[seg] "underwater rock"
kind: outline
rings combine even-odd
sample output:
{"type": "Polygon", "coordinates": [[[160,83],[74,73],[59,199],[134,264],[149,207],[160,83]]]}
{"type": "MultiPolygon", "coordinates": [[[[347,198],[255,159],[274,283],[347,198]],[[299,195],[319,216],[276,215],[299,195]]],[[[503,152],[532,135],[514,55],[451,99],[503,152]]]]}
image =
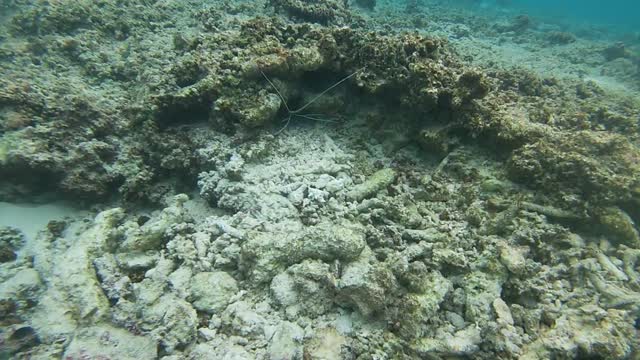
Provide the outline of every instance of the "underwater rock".
{"type": "Polygon", "coordinates": [[[630,51],[628,50],[623,42],[618,42],[602,50],[603,55],[607,61],[612,61],[621,58],[630,57],[631,55],[630,51]]]}
{"type": "MultiPolygon", "coordinates": [[[[601,296],[601,300],[599,304],[607,308],[636,309],[640,306],[640,293],[619,285],[612,281],[608,281],[599,273],[595,271],[598,267],[593,259],[585,259],[581,265],[582,269],[586,274],[589,281],[601,296]]],[[[618,268],[611,268],[611,264],[607,264],[600,260],[603,269],[615,276],[621,276],[618,268]]]]}
{"type": "Polygon", "coordinates": [[[41,290],[42,282],[41,277],[37,271],[31,268],[21,268],[12,276],[5,279],[0,283],[0,299],[7,301],[17,302],[24,306],[31,302],[35,301],[37,293],[41,290]]]}
{"type": "Polygon", "coordinates": [[[7,76],[0,77],[0,182],[0,197],[23,198],[39,189],[94,200],[101,196],[137,212],[130,216],[120,209],[103,211],[96,220],[68,221],[66,229],[55,222],[32,243],[0,244],[0,323],[5,327],[28,324],[18,335],[36,349],[6,356],[42,358],[81,357],[196,359],[247,359],[582,358],[631,358],[637,353],[638,261],[639,153],[637,147],[638,111],[633,60],[617,48],[606,65],[603,41],[618,35],[570,26],[581,38],[570,46],[548,46],[571,38],[546,29],[563,29],[540,18],[540,32],[527,16],[511,19],[509,10],[492,17],[453,9],[442,2],[385,3],[383,9],[360,18],[352,4],[373,8],[374,0],[269,0],[266,8],[242,1],[176,2],[94,1],[7,1],[0,26],[0,59],[7,76]],[[348,73],[354,75],[333,93],[324,95],[309,112],[347,120],[324,124],[297,119],[275,137],[269,128],[284,110],[282,99],[299,106],[348,73]],[[164,195],[191,191],[199,173],[201,197],[187,202],[184,195],[160,212],[164,195]],[[450,156],[438,165],[414,143],[421,131],[428,151],[450,156]],[[260,69],[277,85],[281,98],[261,75],[260,69]],[[604,236],[596,250],[583,243],[604,236]],[[425,36],[425,32],[448,36],[449,40],[425,36]],[[585,241],[567,234],[584,231],[585,241]],[[496,17],[510,20],[495,27],[496,17]],[[112,331],[109,321],[123,328],[112,331]]]}
{"type": "Polygon", "coordinates": [[[61,237],[66,229],[68,224],[64,221],[56,220],[50,220],[47,225],[47,229],[51,234],[54,237],[61,237]]]}
{"type": "Polygon", "coordinates": [[[445,314],[446,319],[454,326],[456,330],[460,330],[464,328],[465,326],[465,322],[463,317],[455,312],[447,311],[445,314]]]}
{"type": "Polygon", "coordinates": [[[368,247],[357,260],[345,264],[342,271],[342,274],[338,280],[336,288],[337,294],[336,301],[345,305],[352,305],[365,316],[368,316],[383,310],[391,299],[391,295],[398,285],[393,273],[384,264],[377,261],[368,247]]]}
{"type": "Polygon", "coordinates": [[[637,162],[640,157],[640,150],[631,144],[628,139],[616,134],[591,132],[574,133],[550,132],[543,137],[514,151],[507,163],[507,169],[511,179],[555,192],[562,191],[576,194],[591,202],[609,204],[629,201],[632,194],[631,190],[640,175],[640,167],[637,162]],[[596,157],[586,155],[593,152],[600,152],[600,156],[596,157]]]}
{"type": "Polygon", "coordinates": [[[225,272],[203,272],[194,275],[191,279],[190,288],[191,293],[189,298],[195,309],[208,313],[218,313],[225,309],[231,299],[238,291],[238,287],[235,279],[225,272]]]}
{"type": "Polygon", "coordinates": [[[112,301],[116,301],[119,299],[131,294],[131,279],[120,271],[118,262],[113,254],[104,254],[104,255],[94,260],[93,263],[95,267],[97,276],[102,288],[107,296],[112,301]]]}
{"type": "Polygon", "coordinates": [[[250,128],[262,126],[266,123],[274,119],[282,103],[281,99],[275,94],[268,94],[263,97],[256,100],[256,106],[252,108],[245,108],[240,114],[240,123],[250,128]]]}
{"type": "Polygon", "coordinates": [[[506,280],[506,273],[503,269],[501,273],[490,274],[480,272],[470,273],[466,275],[462,284],[466,298],[465,305],[465,320],[472,323],[485,323],[492,319],[492,311],[494,300],[500,298],[503,284],[506,280]]]}
{"type": "Polygon", "coordinates": [[[347,221],[336,222],[323,221],[317,225],[307,228],[302,239],[301,250],[301,255],[305,258],[311,258],[320,259],[326,262],[337,260],[345,261],[357,258],[365,247],[365,239],[362,227],[358,224],[347,221]]]}
{"type": "Polygon", "coordinates": [[[547,41],[551,44],[564,45],[572,43],[576,41],[576,38],[574,34],[568,32],[558,31],[551,31],[547,36],[547,41]]]}
{"type": "MultiPolygon", "coordinates": [[[[33,324],[44,338],[59,336],[74,329],[77,324],[92,323],[97,323],[107,318],[110,312],[109,301],[100,285],[94,265],[94,260],[107,249],[114,235],[114,230],[126,215],[120,207],[100,212],[91,223],[81,225],[80,229],[76,228],[67,237],[56,239],[57,246],[49,250],[36,252],[34,261],[36,270],[47,283],[47,290],[40,299],[37,309],[38,314],[37,319],[33,324]],[[49,326],[53,320],[57,323],[56,327],[49,326]]],[[[44,239],[36,241],[47,241],[44,239]]]]}
{"type": "Polygon", "coordinates": [[[107,325],[103,324],[95,326],[81,329],[73,336],[62,357],[66,359],[104,358],[139,360],[150,359],[157,359],[157,346],[155,341],[145,336],[136,336],[125,330],[107,325]]]}
{"type": "Polygon", "coordinates": [[[419,355],[425,357],[432,356],[436,354],[440,356],[447,357],[472,356],[479,351],[482,338],[480,331],[477,327],[472,325],[464,329],[458,331],[453,334],[446,333],[442,334],[437,338],[423,338],[416,341],[412,346],[419,355]]]}
{"type": "Polygon", "coordinates": [[[380,191],[385,189],[394,182],[396,175],[395,171],[390,168],[385,168],[376,172],[369,177],[361,184],[355,185],[352,189],[347,192],[347,198],[351,200],[360,201],[373,196],[380,191]]]}
{"type": "MultiPolygon", "coordinates": [[[[22,323],[27,313],[31,312],[32,308],[36,305],[44,287],[43,281],[36,270],[29,268],[19,268],[17,272],[13,273],[12,276],[4,275],[0,284],[0,327],[22,323]]],[[[2,347],[0,344],[0,357],[2,357],[2,347]]],[[[9,331],[4,334],[10,336],[9,331]]]]}
{"type": "Polygon", "coordinates": [[[303,346],[304,332],[302,328],[296,324],[288,321],[282,321],[276,328],[268,346],[268,355],[270,360],[291,359],[302,359],[303,351],[303,346]]]}
{"type": "Polygon", "coordinates": [[[455,137],[452,137],[450,132],[451,128],[447,126],[431,126],[421,130],[418,139],[419,143],[427,152],[442,156],[449,154],[453,148],[457,145],[458,141],[455,137]]]}
{"type": "Polygon", "coordinates": [[[150,250],[145,252],[121,253],[117,254],[116,259],[119,268],[126,272],[139,272],[150,269],[155,266],[158,261],[160,257],[159,251],[150,250]]]}
{"type": "Polygon", "coordinates": [[[17,257],[16,251],[24,244],[24,235],[17,229],[9,227],[3,226],[0,229],[0,263],[4,263],[12,261],[16,259],[17,257]]]}
{"type": "Polygon", "coordinates": [[[496,348],[503,349],[514,356],[520,355],[523,342],[523,340],[519,331],[514,325],[514,320],[508,305],[501,298],[497,298],[492,304],[496,315],[496,326],[489,325],[490,331],[484,336],[489,339],[496,348]]]}
{"type": "Polygon", "coordinates": [[[372,10],[375,8],[377,1],[375,0],[356,0],[355,2],[357,6],[358,6],[365,9],[372,10]]]}
{"type": "Polygon", "coordinates": [[[347,221],[337,223],[323,222],[315,226],[311,226],[300,232],[278,234],[258,232],[251,235],[248,241],[242,247],[240,263],[245,269],[251,273],[252,281],[261,282],[268,282],[279,272],[283,270],[288,266],[306,259],[320,259],[326,262],[337,260],[345,261],[357,258],[365,247],[365,239],[361,226],[347,221]]]}
{"type": "Polygon", "coordinates": [[[528,253],[528,249],[523,247],[516,247],[510,246],[505,242],[499,243],[500,255],[500,262],[512,273],[518,275],[523,275],[526,270],[526,259],[525,257],[528,253]]]}
{"type": "Polygon", "coordinates": [[[615,359],[625,359],[633,352],[632,347],[626,339],[630,335],[638,331],[633,328],[633,323],[626,312],[614,309],[605,310],[596,306],[586,305],[578,309],[565,309],[560,317],[554,321],[552,328],[530,344],[524,346],[521,359],[531,360],[540,358],[585,356],[615,359]]]}
{"type": "Polygon", "coordinates": [[[4,328],[0,333],[0,358],[9,358],[19,353],[23,352],[27,353],[32,348],[38,345],[40,342],[36,333],[32,327],[25,325],[15,325],[4,328]]]}
{"type": "Polygon", "coordinates": [[[241,300],[233,303],[226,308],[220,316],[221,326],[228,328],[231,333],[242,337],[257,338],[262,339],[265,334],[265,325],[267,324],[266,320],[249,302],[241,300]]]}
{"type": "Polygon", "coordinates": [[[609,207],[597,211],[597,220],[602,227],[605,234],[611,237],[610,240],[619,242],[633,248],[640,248],[640,235],[635,224],[628,214],[619,208],[615,207],[609,207]]]}
{"type": "Polygon", "coordinates": [[[339,360],[343,359],[347,356],[344,349],[348,344],[347,339],[343,336],[334,328],[324,328],[316,331],[311,339],[306,342],[304,348],[304,360],[339,360]]]}
{"type": "Polygon", "coordinates": [[[131,252],[153,250],[159,250],[160,245],[165,241],[164,235],[166,230],[172,225],[185,221],[185,213],[182,205],[189,199],[187,195],[182,194],[174,197],[171,204],[162,210],[160,214],[149,221],[140,226],[135,222],[131,221],[123,226],[125,239],[118,247],[118,252],[131,252]]]}
{"type": "Polygon", "coordinates": [[[325,59],[319,48],[315,46],[296,46],[290,50],[287,59],[287,64],[290,72],[297,73],[304,73],[319,70],[325,62],[325,59]]]}
{"type": "Polygon", "coordinates": [[[415,338],[420,338],[429,333],[428,327],[426,323],[429,319],[433,319],[437,314],[440,309],[440,305],[444,300],[446,295],[453,290],[453,284],[438,272],[427,273],[420,293],[412,293],[404,295],[399,306],[399,313],[397,318],[392,320],[396,322],[399,329],[399,333],[404,338],[410,339],[415,338]]]}
{"type": "Polygon", "coordinates": [[[152,305],[148,306],[142,307],[140,317],[143,322],[141,327],[150,332],[151,336],[162,345],[164,350],[170,354],[179,348],[189,344],[195,339],[199,321],[195,310],[189,303],[170,294],[166,294],[157,299],[152,305]]]}
{"type": "Polygon", "coordinates": [[[510,32],[521,33],[532,27],[533,23],[532,19],[526,14],[521,14],[512,19],[507,23],[503,24],[499,24],[494,27],[500,32],[510,32]]]}
{"type": "MultiPolygon", "coordinates": [[[[252,360],[256,359],[256,355],[248,351],[241,345],[228,341],[222,342],[224,343],[211,345],[210,343],[204,343],[196,344],[190,354],[195,359],[218,359],[241,360],[252,360]]],[[[163,359],[172,360],[180,360],[183,358],[178,355],[174,358],[168,357],[163,357],[163,359]]]]}
{"type": "Polygon", "coordinates": [[[276,9],[276,11],[283,11],[293,18],[299,20],[324,24],[335,23],[344,23],[352,16],[345,6],[345,2],[334,0],[329,0],[322,2],[318,2],[310,0],[269,0],[268,4],[276,9]]]}
{"type": "Polygon", "coordinates": [[[286,315],[292,318],[305,314],[308,316],[318,316],[325,313],[331,309],[333,305],[333,286],[335,285],[332,281],[333,275],[329,265],[317,260],[305,260],[299,264],[292,265],[286,271],[275,276],[271,282],[270,286],[271,294],[278,304],[285,308],[286,315]]]}
{"type": "Polygon", "coordinates": [[[459,105],[465,106],[475,99],[481,99],[487,96],[492,89],[492,85],[489,78],[482,72],[477,70],[467,70],[457,79],[456,94],[457,99],[460,103],[459,105]]]}
{"type": "Polygon", "coordinates": [[[23,322],[20,317],[17,313],[17,309],[18,305],[16,301],[11,299],[0,298],[0,326],[6,326],[23,322]]]}
{"type": "MultiPolygon", "coordinates": [[[[640,249],[624,249],[622,257],[624,264],[624,271],[630,280],[632,282],[640,286],[640,273],[634,269],[637,269],[636,265],[640,260],[640,249]]],[[[636,286],[636,288],[640,288],[640,287],[636,286]]]]}
{"type": "Polygon", "coordinates": [[[513,325],[513,316],[511,316],[511,310],[509,310],[509,305],[499,298],[498,298],[493,301],[493,309],[496,313],[497,322],[502,324],[509,325],[513,325]]]}

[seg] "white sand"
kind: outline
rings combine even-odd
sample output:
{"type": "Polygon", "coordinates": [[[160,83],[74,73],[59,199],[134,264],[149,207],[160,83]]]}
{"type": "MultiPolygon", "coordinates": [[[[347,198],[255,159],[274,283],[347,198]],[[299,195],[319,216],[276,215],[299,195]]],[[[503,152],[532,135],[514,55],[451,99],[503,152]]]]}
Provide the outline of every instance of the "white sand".
{"type": "Polygon", "coordinates": [[[87,212],[72,207],[67,204],[59,202],[44,204],[30,204],[24,203],[16,204],[14,203],[0,202],[0,226],[9,226],[20,229],[28,239],[33,239],[39,231],[46,229],[48,222],[52,220],[60,220],[69,216],[78,216],[87,212]]]}

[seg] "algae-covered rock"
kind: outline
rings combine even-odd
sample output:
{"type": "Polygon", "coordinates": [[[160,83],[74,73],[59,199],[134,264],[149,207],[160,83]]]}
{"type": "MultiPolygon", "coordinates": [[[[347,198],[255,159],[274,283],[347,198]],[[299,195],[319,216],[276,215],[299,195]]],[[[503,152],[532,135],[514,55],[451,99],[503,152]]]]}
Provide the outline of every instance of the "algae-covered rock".
{"type": "Polygon", "coordinates": [[[374,196],[375,194],[384,189],[393,183],[397,174],[392,168],[385,168],[376,172],[366,179],[364,183],[354,186],[351,190],[347,192],[347,198],[356,201],[360,201],[366,198],[374,196]]]}
{"type": "Polygon", "coordinates": [[[310,340],[305,343],[304,352],[304,359],[313,360],[339,360],[344,359],[346,355],[343,351],[347,351],[343,348],[348,345],[347,339],[334,328],[324,328],[317,331],[310,340]]]}
{"type": "Polygon", "coordinates": [[[194,307],[198,310],[209,313],[218,313],[225,309],[231,299],[238,291],[238,287],[235,279],[225,272],[204,272],[196,274],[191,278],[190,287],[191,293],[189,297],[194,307]]]}
{"type": "Polygon", "coordinates": [[[615,207],[607,207],[597,212],[598,221],[602,227],[606,235],[611,237],[611,240],[619,242],[631,247],[636,248],[640,248],[640,235],[635,224],[628,214],[619,208],[615,207]]]}
{"type": "Polygon", "coordinates": [[[170,294],[162,295],[152,306],[141,308],[141,318],[143,322],[142,326],[146,330],[150,331],[152,337],[162,345],[165,351],[170,354],[179,348],[191,343],[195,339],[197,326],[199,322],[195,309],[189,303],[170,294]]]}
{"type": "Polygon", "coordinates": [[[378,262],[372,255],[371,251],[367,248],[358,259],[352,262],[345,264],[342,272],[342,276],[338,279],[337,286],[337,301],[348,305],[352,305],[362,313],[367,316],[379,311],[382,311],[391,299],[393,291],[397,288],[397,282],[391,270],[382,263],[378,262]]]}
{"type": "Polygon", "coordinates": [[[0,166],[4,165],[7,161],[10,148],[10,144],[4,138],[0,138],[0,166]]]}
{"type": "Polygon", "coordinates": [[[305,260],[299,264],[292,265],[286,271],[275,276],[270,285],[271,293],[277,304],[283,307],[288,315],[294,317],[303,314],[310,316],[317,316],[325,313],[331,309],[333,305],[332,273],[328,264],[315,260],[305,260]]]}
{"type": "Polygon", "coordinates": [[[158,250],[160,246],[165,240],[164,236],[167,229],[174,224],[183,222],[186,218],[183,205],[188,199],[188,195],[183,194],[173,197],[173,203],[167,207],[157,216],[140,226],[135,222],[131,222],[125,225],[125,240],[118,247],[119,252],[158,250]]]}
{"type": "Polygon", "coordinates": [[[152,268],[159,261],[160,255],[158,251],[149,250],[151,251],[142,252],[124,253],[117,254],[116,258],[118,265],[122,270],[127,271],[140,271],[152,268]]]}
{"type": "MultiPolygon", "coordinates": [[[[238,344],[232,343],[228,340],[217,346],[206,343],[198,343],[190,352],[190,356],[194,359],[219,359],[242,360],[252,360],[256,359],[256,355],[248,351],[242,346],[238,344]]],[[[163,359],[172,360],[180,360],[184,358],[178,355],[174,357],[163,357],[163,359]]]]}
{"type": "Polygon", "coordinates": [[[493,301],[492,305],[497,317],[497,322],[507,325],[513,325],[514,323],[513,317],[509,308],[507,304],[500,298],[498,298],[493,301]]]}
{"type": "MultiPolygon", "coordinates": [[[[541,128],[537,123],[525,126],[531,133],[524,137],[537,139],[514,150],[507,164],[507,171],[513,180],[532,185],[553,193],[558,192],[573,193],[595,204],[601,203],[608,204],[626,202],[631,200],[633,189],[640,177],[640,149],[620,134],[590,131],[570,132],[557,131],[547,128],[541,128]]],[[[514,133],[517,131],[504,129],[503,134],[514,133]]]]}
{"type": "Polygon", "coordinates": [[[311,258],[320,259],[329,262],[337,259],[345,261],[357,258],[363,250],[366,245],[363,227],[345,221],[336,223],[327,221],[324,221],[315,226],[311,227],[306,230],[302,240],[302,255],[306,258],[311,258]]]}
{"type": "Polygon", "coordinates": [[[130,294],[131,290],[131,279],[120,271],[118,263],[114,255],[112,254],[104,254],[104,255],[94,260],[94,265],[96,269],[96,273],[100,281],[101,286],[107,296],[111,301],[115,301],[130,294]]]}
{"type": "Polygon", "coordinates": [[[15,307],[26,310],[36,302],[37,296],[43,285],[40,275],[33,269],[26,268],[20,270],[11,277],[3,280],[0,284],[0,302],[7,304],[11,303],[15,307]]]}
{"type": "Polygon", "coordinates": [[[111,358],[136,360],[157,359],[157,345],[155,340],[145,336],[136,336],[124,329],[118,328],[103,324],[79,330],[73,337],[64,353],[63,358],[68,359],[95,358],[111,358]]]}
{"type": "Polygon", "coordinates": [[[526,269],[526,260],[525,256],[527,255],[528,249],[521,247],[515,247],[507,245],[506,243],[502,243],[500,247],[500,260],[503,265],[511,272],[517,275],[520,275],[524,273],[526,269]]]}
{"type": "Polygon", "coordinates": [[[24,235],[17,229],[9,227],[4,226],[0,226],[0,263],[3,263],[15,260],[17,256],[17,251],[24,243],[24,235]]]}
{"type": "Polygon", "coordinates": [[[439,272],[435,271],[424,275],[423,285],[421,286],[422,292],[406,294],[401,301],[399,314],[396,320],[400,329],[400,334],[406,338],[418,338],[424,336],[427,331],[426,321],[435,317],[440,308],[440,304],[444,301],[445,297],[453,288],[451,281],[442,276],[439,272]]]}
{"type": "Polygon", "coordinates": [[[297,263],[305,259],[320,259],[326,262],[331,262],[335,260],[350,260],[358,257],[365,246],[364,233],[361,226],[347,221],[337,223],[323,222],[315,226],[308,227],[304,231],[287,233],[270,233],[260,232],[252,234],[249,240],[242,248],[241,264],[252,273],[252,280],[259,282],[266,282],[290,265],[297,263]]]}
{"type": "Polygon", "coordinates": [[[9,359],[20,358],[22,354],[29,352],[40,343],[40,341],[34,329],[28,325],[18,324],[20,325],[4,326],[0,334],[0,358],[5,359],[9,359]]]}
{"type": "Polygon", "coordinates": [[[458,141],[457,138],[450,134],[450,127],[442,126],[430,126],[421,130],[418,139],[419,143],[425,151],[441,156],[445,156],[451,151],[458,141]]]}
{"type": "Polygon", "coordinates": [[[226,308],[220,317],[221,324],[225,327],[228,328],[231,333],[239,336],[262,339],[264,336],[266,321],[263,315],[258,312],[254,307],[253,304],[246,301],[237,301],[226,308]]]}
{"type": "Polygon", "coordinates": [[[296,324],[288,321],[282,321],[277,327],[272,337],[268,347],[268,355],[270,360],[291,359],[301,359],[303,354],[303,344],[304,332],[302,328],[296,324]]]}
{"type": "Polygon", "coordinates": [[[480,329],[473,325],[458,331],[453,334],[446,333],[442,333],[436,338],[423,338],[416,341],[412,347],[416,350],[419,355],[424,357],[436,355],[443,357],[468,357],[472,356],[479,351],[482,340],[480,329]]]}
{"type": "Polygon", "coordinates": [[[305,72],[318,70],[324,64],[324,58],[317,47],[313,46],[308,47],[297,46],[291,49],[286,63],[290,66],[290,71],[295,72],[305,72]]]}
{"type": "Polygon", "coordinates": [[[273,119],[277,113],[282,103],[281,99],[275,94],[268,94],[258,99],[257,99],[254,107],[244,109],[239,116],[241,116],[240,120],[242,124],[250,128],[262,126],[273,119]]]}
{"type": "Polygon", "coordinates": [[[506,274],[502,273],[496,274],[490,274],[482,272],[474,272],[466,275],[462,283],[466,298],[465,320],[472,322],[485,322],[491,319],[492,308],[494,300],[501,296],[502,286],[506,279],[506,274]]]}
{"type": "Polygon", "coordinates": [[[0,78],[0,178],[2,194],[34,195],[24,182],[38,182],[34,189],[64,194],[102,195],[149,215],[128,217],[121,208],[101,213],[95,221],[74,222],[64,231],[55,224],[26,247],[0,239],[0,325],[17,329],[17,346],[38,345],[14,357],[52,358],[281,359],[487,359],[534,358],[632,358],[637,353],[639,180],[637,89],[615,73],[633,70],[630,58],[603,65],[598,43],[586,31],[574,45],[547,51],[548,31],[528,31],[532,20],[524,16],[503,27],[488,19],[424,1],[408,1],[405,10],[368,12],[366,22],[348,8],[355,4],[370,8],[375,1],[267,0],[267,8],[240,1],[191,2],[114,0],[6,0],[0,28],[0,56],[5,74],[0,78]],[[183,195],[164,210],[153,208],[167,194],[190,190],[199,173],[203,198],[182,204],[183,195]],[[294,109],[313,101],[278,137],[260,129],[287,115],[283,99],[294,109]],[[526,65],[531,71],[514,70],[501,52],[518,42],[518,59],[544,58],[544,63],[526,65]],[[400,30],[426,26],[461,37],[450,42],[400,30]],[[597,251],[566,239],[569,231],[585,232],[585,241],[600,241],[597,251]],[[565,69],[598,75],[594,81],[555,75],[565,69]],[[591,219],[600,233],[588,233],[584,219],[591,219]],[[613,84],[624,90],[614,95],[606,89],[613,84]],[[547,79],[535,74],[553,67],[547,79]],[[487,196],[500,196],[504,208],[487,196]]]}
{"type": "Polygon", "coordinates": [[[23,141],[23,132],[19,131],[13,132],[6,132],[0,135],[0,171],[2,168],[2,166],[13,164],[19,161],[20,155],[20,151],[25,151],[24,147],[27,146],[28,149],[30,144],[27,140],[23,141]]]}
{"type": "MultiPolygon", "coordinates": [[[[65,306],[82,321],[96,322],[109,314],[109,302],[100,286],[93,263],[93,260],[99,256],[105,250],[113,235],[114,230],[125,215],[122,209],[117,208],[104,211],[97,215],[92,226],[82,233],[78,235],[72,246],[65,251],[59,254],[53,259],[50,277],[58,289],[62,290],[66,297],[65,306]]],[[[46,262],[51,261],[47,258],[46,262]]]]}
{"type": "Polygon", "coordinates": [[[323,24],[334,23],[343,23],[352,16],[351,15],[346,3],[335,0],[328,0],[323,2],[319,2],[306,0],[269,0],[268,4],[274,7],[277,11],[281,11],[287,14],[294,19],[310,22],[315,22],[323,24]]]}
{"type": "Polygon", "coordinates": [[[614,309],[605,310],[596,306],[587,305],[580,308],[567,311],[554,321],[554,326],[533,342],[524,346],[522,359],[531,360],[543,358],[555,358],[562,357],[571,358],[579,356],[612,359],[627,359],[634,351],[633,345],[628,341],[637,331],[633,326],[633,322],[625,311],[614,309]]]}

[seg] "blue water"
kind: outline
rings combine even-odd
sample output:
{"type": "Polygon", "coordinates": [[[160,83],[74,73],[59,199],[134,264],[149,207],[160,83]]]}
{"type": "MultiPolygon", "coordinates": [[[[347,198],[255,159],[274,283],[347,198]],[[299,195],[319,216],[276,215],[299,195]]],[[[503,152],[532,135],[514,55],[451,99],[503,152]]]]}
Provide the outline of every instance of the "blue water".
{"type": "Polygon", "coordinates": [[[611,0],[607,1],[601,0],[461,0],[464,4],[488,11],[497,10],[519,11],[543,20],[547,20],[584,25],[593,25],[597,27],[604,27],[613,30],[632,32],[640,32],[640,0],[611,0]]]}
{"type": "Polygon", "coordinates": [[[557,18],[562,18],[581,23],[591,23],[595,25],[610,26],[629,31],[640,31],[640,0],[563,0],[513,0],[511,6],[517,7],[537,16],[551,16],[557,18]]]}

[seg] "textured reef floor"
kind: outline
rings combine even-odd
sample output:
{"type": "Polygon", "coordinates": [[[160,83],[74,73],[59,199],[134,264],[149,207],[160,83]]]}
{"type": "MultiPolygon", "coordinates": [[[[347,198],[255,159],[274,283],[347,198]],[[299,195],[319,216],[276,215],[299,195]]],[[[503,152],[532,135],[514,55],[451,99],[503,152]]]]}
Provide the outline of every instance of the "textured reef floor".
{"type": "Polygon", "coordinates": [[[634,359],[640,354],[640,49],[638,34],[608,33],[595,26],[554,23],[507,11],[485,15],[428,2],[409,1],[403,6],[382,1],[292,0],[242,1],[12,0],[0,7],[0,358],[63,359],[573,359],[634,359]]]}

